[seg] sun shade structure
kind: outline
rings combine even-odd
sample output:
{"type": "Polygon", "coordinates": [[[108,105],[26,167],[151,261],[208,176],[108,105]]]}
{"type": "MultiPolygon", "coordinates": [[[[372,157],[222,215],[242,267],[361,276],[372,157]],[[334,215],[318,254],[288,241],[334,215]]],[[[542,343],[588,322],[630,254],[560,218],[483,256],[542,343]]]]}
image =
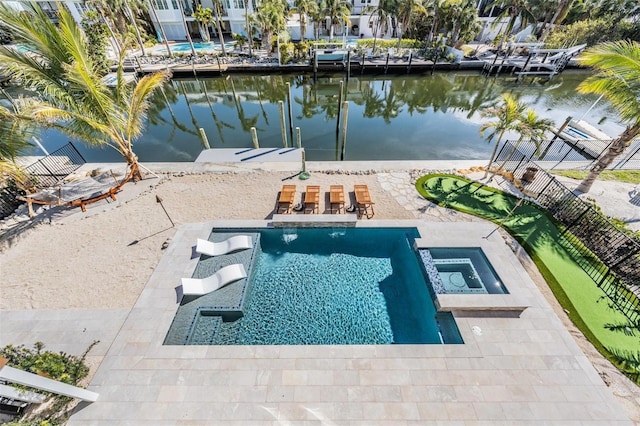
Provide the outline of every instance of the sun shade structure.
{"type": "Polygon", "coordinates": [[[209,256],[217,256],[241,250],[253,248],[252,236],[240,235],[231,237],[224,241],[220,242],[212,242],[202,239],[197,239],[196,250],[197,253],[209,256]]]}
{"type": "MultiPolygon", "coordinates": [[[[96,402],[100,394],[71,385],[12,367],[6,365],[7,360],[4,358],[0,358],[0,380],[26,386],[40,390],[58,394],[78,399],[89,402],[96,402]]],[[[34,393],[32,396],[38,395],[34,393]]]]}
{"type": "Polygon", "coordinates": [[[241,279],[246,277],[247,275],[243,264],[233,264],[222,268],[212,275],[203,279],[191,278],[182,278],[182,285],[183,295],[203,295],[209,293],[241,279]]]}

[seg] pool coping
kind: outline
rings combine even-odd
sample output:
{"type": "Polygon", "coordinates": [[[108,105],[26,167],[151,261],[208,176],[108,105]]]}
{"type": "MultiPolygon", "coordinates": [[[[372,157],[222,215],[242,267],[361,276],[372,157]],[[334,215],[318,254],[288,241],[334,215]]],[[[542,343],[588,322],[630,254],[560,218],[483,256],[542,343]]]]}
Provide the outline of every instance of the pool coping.
{"type": "Polygon", "coordinates": [[[452,310],[465,345],[255,346],[163,346],[163,341],[177,308],[176,290],[181,278],[193,275],[198,259],[191,256],[195,238],[208,238],[213,227],[244,228],[270,227],[271,221],[259,220],[211,221],[180,226],[109,349],[88,388],[101,394],[97,403],[81,406],[67,424],[116,424],[124,421],[153,424],[159,420],[168,421],[200,420],[202,424],[222,423],[232,420],[253,424],[270,424],[278,420],[318,420],[317,413],[336,422],[395,420],[486,420],[510,425],[515,421],[599,421],[620,425],[631,424],[594,368],[557,317],[511,250],[497,232],[484,239],[496,226],[486,223],[435,223],[418,220],[372,220],[356,222],[356,227],[417,227],[426,244],[470,247],[480,243],[489,260],[511,293],[518,296],[529,307],[517,315],[503,312],[477,312],[461,309],[452,310]]]}

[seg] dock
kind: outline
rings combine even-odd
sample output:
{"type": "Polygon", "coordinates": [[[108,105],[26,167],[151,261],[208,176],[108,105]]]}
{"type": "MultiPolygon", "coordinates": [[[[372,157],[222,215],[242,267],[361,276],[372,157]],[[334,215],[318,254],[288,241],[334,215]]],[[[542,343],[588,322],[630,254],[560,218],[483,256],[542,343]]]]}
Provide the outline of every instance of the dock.
{"type": "Polygon", "coordinates": [[[303,149],[289,147],[287,148],[227,148],[209,149],[203,150],[195,160],[196,163],[205,163],[209,162],[222,163],[264,162],[302,162],[302,155],[303,149]]]}
{"type": "Polygon", "coordinates": [[[584,50],[588,45],[584,44],[565,49],[541,49],[541,43],[513,43],[509,45],[505,55],[501,56],[494,54],[482,56],[481,60],[483,63],[483,71],[489,75],[495,72],[497,74],[504,70],[517,76],[517,82],[526,77],[543,77],[549,79],[562,72],[567,66],[572,58],[584,50]],[[529,49],[528,55],[517,55],[513,53],[518,49],[529,49]]]}

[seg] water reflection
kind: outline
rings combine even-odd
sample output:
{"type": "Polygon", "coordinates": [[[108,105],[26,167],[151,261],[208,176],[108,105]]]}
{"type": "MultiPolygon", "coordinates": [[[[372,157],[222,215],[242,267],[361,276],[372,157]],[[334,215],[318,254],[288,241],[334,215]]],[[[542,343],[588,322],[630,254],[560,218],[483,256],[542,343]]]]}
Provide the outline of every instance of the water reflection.
{"type": "MultiPolygon", "coordinates": [[[[568,115],[588,121],[613,137],[623,130],[604,101],[588,112],[596,97],[578,94],[575,89],[586,73],[566,71],[546,84],[517,83],[507,78],[486,78],[475,72],[451,72],[428,75],[384,76],[360,76],[344,81],[342,99],[349,101],[348,132],[345,160],[402,160],[487,159],[493,147],[479,135],[480,109],[497,101],[502,93],[510,92],[533,107],[543,117],[550,118],[560,125],[568,115]]],[[[250,128],[256,127],[261,147],[282,147],[278,102],[283,101],[287,112],[287,82],[291,85],[293,125],[301,128],[303,146],[307,149],[307,160],[334,160],[340,156],[336,128],[339,118],[340,81],[345,79],[345,75],[323,76],[314,81],[311,75],[231,75],[221,78],[174,79],[155,95],[144,135],[134,145],[141,161],[193,161],[204,147],[197,128],[205,129],[211,148],[252,147],[250,128]]],[[[106,156],[105,151],[82,147],[88,161],[119,161],[117,154],[106,156]]],[[[64,144],[67,140],[54,132],[47,132],[44,142],[47,147],[64,144]]]]}

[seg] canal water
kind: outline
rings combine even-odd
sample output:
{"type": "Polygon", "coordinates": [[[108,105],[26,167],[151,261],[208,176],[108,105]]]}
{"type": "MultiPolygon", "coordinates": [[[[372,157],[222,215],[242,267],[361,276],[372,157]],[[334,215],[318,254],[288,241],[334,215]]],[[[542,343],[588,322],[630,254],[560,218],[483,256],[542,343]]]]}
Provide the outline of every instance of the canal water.
{"type": "MultiPolygon", "coordinates": [[[[613,137],[621,132],[622,126],[616,122],[616,115],[603,100],[593,106],[597,96],[578,94],[575,87],[589,74],[578,71],[566,71],[546,83],[516,82],[513,77],[487,77],[475,72],[442,72],[431,75],[371,76],[352,76],[347,82],[345,74],[319,76],[316,80],[310,75],[234,75],[218,78],[173,79],[154,98],[146,128],[142,137],[134,143],[134,149],[142,162],[192,162],[205,147],[198,129],[204,128],[211,148],[247,148],[253,146],[250,129],[256,127],[260,147],[283,147],[279,101],[283,101],[288,146],[292,146],[290,128],[301,127],[302,145],[306,150],[308,160],[324,161],[337,160],[459,160],[488,159],[493,145],[480,135],[480,126],[491,119],[481,117],[480,110],[498,100],[503,93],[510,92],[536,110],[539,115],[551,119],[560,126],[568,116],[587,121],[613,137]],[[342,100],[348,101],[347,140],[342,158],[342,133],[339,105],[341,80],[343,81],[342,100]],[[287,121],[291,108],[292,125],[287,121]],[[288,96],[287,82],[291,88],[288,96]]],[[[79,143],[78,148],[89,162],[123,161],[118,153],[108,148],[91,148],[79,143]]],[[[70,139],[54,131],[46,131],[41,136],[42,144],[50,151],[64,145],[70,139]]]]}

